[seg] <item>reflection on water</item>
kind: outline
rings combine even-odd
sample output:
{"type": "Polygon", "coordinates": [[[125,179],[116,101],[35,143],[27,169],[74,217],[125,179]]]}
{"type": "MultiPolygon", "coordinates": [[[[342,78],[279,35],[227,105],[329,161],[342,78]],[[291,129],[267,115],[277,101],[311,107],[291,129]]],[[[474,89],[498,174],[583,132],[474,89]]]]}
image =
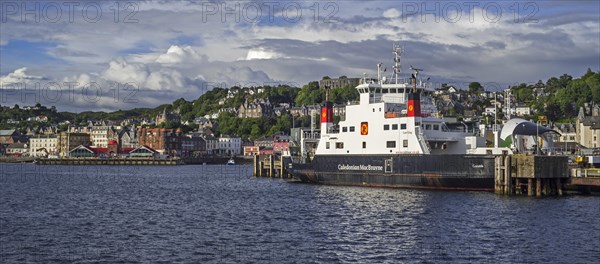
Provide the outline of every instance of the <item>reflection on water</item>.
{"type": "Polygon", "coordinates": [[[600,198],[579,196],[542,199],[500,196],[484,192],[454,192],[310,185],[250,177],[253,169],[248,166],[107,167],[97,166],[38,166],[27,164],[0,164],[0,263],[31,262],[50,263],[100,261],[115,263],[146,262],[209,262],[304,263],[319,262],[462,263],[466,262],[479,263],[588,263],[596,261],[600,255],[600,198]]]}

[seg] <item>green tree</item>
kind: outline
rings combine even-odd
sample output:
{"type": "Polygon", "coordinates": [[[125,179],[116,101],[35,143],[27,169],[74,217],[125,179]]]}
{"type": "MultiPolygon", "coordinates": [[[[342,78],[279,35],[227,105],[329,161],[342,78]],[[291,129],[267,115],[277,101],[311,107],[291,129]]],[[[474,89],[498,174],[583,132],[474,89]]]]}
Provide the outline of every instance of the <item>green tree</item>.
{"type": "Polygon", "coordinates": [[[318,82],[311,82],[308,84],[303,86],[303,88],[298,92],[298,96],[296,98],[296,106],[319,104],[324,101],[325,97],[325,93],[324,89],[319,88],[318,82]]]}
{"type": "Polygon", "coordinates": [[[263,132],[260,128],[258,124],[253,124],[251,128],[250,136],[252,139],[256,139],[260,137],[263,133],[263,132]]]}
{"type": "Polygon", "coordinates": [[[469,85],[469,93],[472,94],[478,94],[483,91],[484,91],[483,86],[478,82],[471,82],[469,85]]]}
{"type": "Polygon", "coordinates": [[[596,73],[590,75],[586,74],[586,76],[585,81],[589,88],[590,88],[590,92],[592,97],[592,101],[596,104],[600,104],[600,72],[596,72],[596,73]]]}

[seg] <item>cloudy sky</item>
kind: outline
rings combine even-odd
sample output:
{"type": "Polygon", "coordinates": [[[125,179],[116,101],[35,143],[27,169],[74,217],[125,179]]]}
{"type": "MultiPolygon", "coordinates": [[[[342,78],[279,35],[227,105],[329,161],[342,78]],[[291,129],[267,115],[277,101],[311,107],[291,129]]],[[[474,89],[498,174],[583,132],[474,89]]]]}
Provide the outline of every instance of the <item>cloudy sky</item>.
{"type": "Polygon", "coordinates": [[[395,41],[405,48],[402,65],[405,72],[412,65],[425,69],[423,73],[436,85],[447,81],[462,86],[471,81],[479,81],[492,90],[523,82],[530,83],[567,73],[577,77],[583,74],[588,67],[595,71],[600,70],[600,5],[598,1],[542,1],[534,2],[512,1],[425,2],[409,1],[252,1],[151,1],[129,2],[101,1],[4,1],[0,2],[0,105],[31,105],[39,102],[45,105],[54,105],[61,111],[111,110],[152,107],[181,98],[192,100],[213,87],[272,85],[279,83],[300,86],[325,75],[359,77],[365,73],[375,77],[375,65],[382,61],[390,70],[393,63],[391,49],[395,41]]]}

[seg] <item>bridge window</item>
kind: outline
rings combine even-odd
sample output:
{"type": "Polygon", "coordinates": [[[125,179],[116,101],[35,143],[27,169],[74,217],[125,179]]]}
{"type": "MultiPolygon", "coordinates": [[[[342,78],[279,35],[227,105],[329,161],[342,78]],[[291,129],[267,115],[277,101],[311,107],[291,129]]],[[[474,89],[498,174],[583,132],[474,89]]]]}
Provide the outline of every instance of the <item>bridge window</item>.
{"type": "Polygon", "coordinates": [[[342,127],[342,132],[347,132],[347,127],[342,127]]]}
{"type": "Polygon", "coordinates": [[[355,127],[354,126],[350,126],[349,128],[349,132],[355,132],[355,127]]]}
{"type": "Polygon", "coordinates": [[[395,148],[396,146],[396,141],[387,141],[386,144],[387,148],[395,148]]]}
{"type": "Polygon", "coordinates": [[[388,89],[382,89],[382,93],[386,94],[387,92],[388,94],[388,89]]]}
{"type": "Polygon", "coordinates": [[[385,124],[384,126],[384,130],[389,130],[389,124],[385,124]]]}
{"type": "Polygon", "coordinates": [[[439,125],[433,125],[433,130],[439,130],[439,125]]]}
{"type": "Polygon", "coordinates": [[[336,145],[336,149],[343,149],[344,147],[344,146],[343,142],[337,142],[336,145]]]}
{"type": "Polygon", "coordinates": [[[431,125],[430,124],[426,124],[425,127],[426,130],[431,130],[431,125]]]}
{"type": "Polygon", "coordinates": [[[401,124],[400,127],[401,130],[403,130],[407,129],[407,125],[405,124],[401,124]]]}
{"type": "Polygon", "coordinates": [[[398,130],[398,124],[392,124],[392,130],[398,130]]]}
{"type": "Polygon", "coordinates": [[[391,89],[391,93],[397,93],[397,89],[396,88],[392,88],[394,89],[391,89]]]}

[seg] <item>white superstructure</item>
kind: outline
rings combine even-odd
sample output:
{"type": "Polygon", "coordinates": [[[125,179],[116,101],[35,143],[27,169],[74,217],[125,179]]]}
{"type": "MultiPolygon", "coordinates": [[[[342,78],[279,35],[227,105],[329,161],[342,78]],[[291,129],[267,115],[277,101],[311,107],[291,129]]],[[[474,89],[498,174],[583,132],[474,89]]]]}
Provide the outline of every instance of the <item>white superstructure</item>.
{"type": "Polygon", "coordinates": [[[395,46],[393,51],[395,55],[394,77],[388,82],[381,75],[381,64],[378,64],[378,81],[370,81],[365,77],[356,88],[360,95],[360,102],[353,104],[347,105],[345,118],[334,126],[332,116],[331,103],[327,102],[322,110],[321,119],[321,138],[316,151],[316,155],[366,155],[389,154],[502,154],[502,151],[510,151],[505,148],[485,148],[485,139],[468,132],[466,127],[462,130],[450,130],[441,118],[436,117],[437,110],[429,95],[434,91],[417,78],[421,70],[411,67],[412,75],[409,81],[398,78],[401,49],[395,46]]]}

